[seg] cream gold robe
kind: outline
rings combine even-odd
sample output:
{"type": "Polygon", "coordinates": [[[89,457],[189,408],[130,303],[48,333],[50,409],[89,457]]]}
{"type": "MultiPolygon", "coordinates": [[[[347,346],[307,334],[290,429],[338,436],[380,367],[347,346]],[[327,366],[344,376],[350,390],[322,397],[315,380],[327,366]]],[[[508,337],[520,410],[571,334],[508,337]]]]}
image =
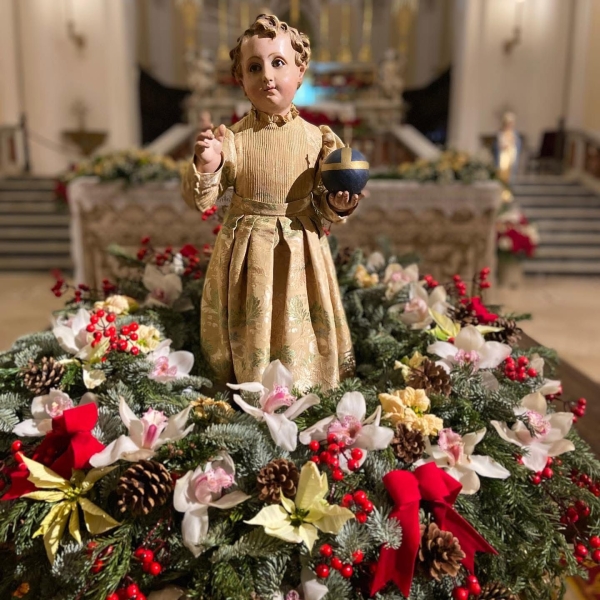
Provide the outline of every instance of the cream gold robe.
{"type": "Polygon", "coordinates": [[[183,182],[183,197],[189,205],[203,212],[211,207],[229,186],[234,188],[234,195],[222,228],[217,238],[205,281],[201,311],[201,349],[214,371],[213,376],[218,383],[260,382],[265,366],[277,358],[292,371],[295,383],[301,390],[317,383],[328,389],[353,372],[354,362],[351,341],[327,239],[323,232],[323,220],[337,222],[345,219],[329,207],[320,180],[319,163],[334,149],[343,145],[328,126],[316,127],[303,120],[294,107],[287,116],[270,116],[253,109],[240,121],[227,130],[223,145],[221,166],[215,173],[203,174],[191,162],[183,182]]]}

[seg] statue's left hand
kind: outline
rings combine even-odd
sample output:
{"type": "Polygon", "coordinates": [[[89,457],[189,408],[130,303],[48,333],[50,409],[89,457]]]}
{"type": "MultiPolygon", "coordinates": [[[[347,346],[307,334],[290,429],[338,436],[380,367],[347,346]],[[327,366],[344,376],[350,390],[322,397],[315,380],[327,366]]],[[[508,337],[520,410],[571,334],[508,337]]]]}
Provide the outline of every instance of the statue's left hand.
{"type": "Polygon", "coordinates": [[[348,190],[343,192],[331,193],[328,194],[328,202],[331,207],[338,212],[346,212],[355,208],[358,204],[360,200],[364,197],[363,193],[350,196],[348,190]]]}

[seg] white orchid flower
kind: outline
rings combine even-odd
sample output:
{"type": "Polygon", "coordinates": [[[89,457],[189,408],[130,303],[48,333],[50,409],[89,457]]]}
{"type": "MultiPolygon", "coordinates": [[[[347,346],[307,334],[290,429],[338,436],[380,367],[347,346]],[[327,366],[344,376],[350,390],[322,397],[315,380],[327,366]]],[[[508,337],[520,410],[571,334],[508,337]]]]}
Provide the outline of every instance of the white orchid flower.
{"type": "Polygon", "coordinates": [[[417,264],[412,264],[406,267],[402,267],[399,263],[391,263],[386,268],[384,275],[384,282],[387,286],[385,294],[386,298],[390,300],[404,287],[409,284],[418,282],[419,274],[417,264]]]}
{"type": "Polygon", "coordinates": [[[208,532],[209,527],[208,508],[229,509],[247,500],[250,496],[238,490],[223,494],[224,490],[231,488],[235,485],[235,466],[230,456],[223,452],[212,461],[207,463],[204,468],[199,467],[194,471],[190,471],[176,482],[174,493],[174,506],[177,511],[185,513],[182,524],[183,543],[192,553],[196,558],[202,551],[202,543],[208,532]]]}
{"type": "Polygon", "coordinates": [[[297,590],[292,590],[286,593],[280,592],[276,593],[271,600],[321,600],[329,591],[327,586],[319,582],[314,572],[308,568],[304,567],[301,571],[301,586],[300,584],[301,595],[297,590]]]}
{"type": "Polygon", "coordinates": [[[143,276],[143,284],[150,293],[146,299],[146,305],[172,306],[181,295],[183,290],[181,278],[175,272],[163,273],[156,265],[147,264],[143,276]]]}
{"type": "Polygon", "coordinates": [[[182,439],[194,428],[193,424],[185,428],[191,406],[168,418],[164,413],[150,408],[141,418],[137,417],[129,407],[122,397],[119,404],[119,412],[122,420],[129,432],[129,436],[122,435],[111,443],[102,451],[94,455],[90,460],[90,464],[95,467],[103,467],[111,465],[121,459],[131,462],[152,458],[159,447],[165,443],[182,439]]]}
{"type": "MultiPolygon", "coordinates": [[[[540,393],[545,396],[561,393],[562,389],[561,380],[554,380],[543,378],[542,385],[535,391],[540,393]]],[[[529,366],[537,371],[539,376],[543,377],[544,369],[544,359],[535,353],[530,362],[529,366]]]]}
{"type": "Polygon", "coordinates": [[[59,318],[54,322],[53,333],[62,349],[82,360],[87,361],[92,361],[96,356],[100,356],[105,353],[109,345],[108,339],[104,340],[95,347],[92,348],[93,334],[87,331],[87,327],[90,323],[90,314],[85,308],[80,308],[75,315],[65,318],[59,318]]]}
{"type": "Polygon", "coordinates": [[[539,391],[523,397],[520,406],[514,409],[514,413],[519,418],[510,429],[505,422],[491,421],[501,438],[528,451],[523,456],[523,464],[529,469],[536,472],[543,470],[546,465],[548,457],[553,457],[576,449],[571,441],[564,439],[573,424],[573,413],[558,412],[547,415],[547,403],[543,395],[539,391]]]}
{"type": "Polygon", "coordinates": [[[238,384],[228,384],[229,388],[260,394],[259,407],[252,406],[246,402],[238,395],[234,395],[234,400],[242,410],[259,420],[266,423],[272,438],[276,445],[288,451],[294,451],[297,445],[298,429],[294,419],[306,410],[320,402],[318,396],[314,394],[309,394],[298,399],[291,394],[293,383],[292,374],[278,359],[269,364],[263,374],[262,383],[253,382],[238,384]],[[281,413],[275,412],[283,407],[287,407],[285,411],[281,413]]]}
{"type": "MultiPolygon", "coordinates": [[[[329,434],[335,435],[348,449],[359,448],[363,451],[363,456],[358,462],[359,467],[364,463],[368,451],[386,449],[394,437],[394,430],[379,425],[381,418],[381,406],[366,420],[366,403],[362,394],[358,392],[347,392],[341,399],[336,408],[336,415],[323,419],[299,434],[300,443],[307,445],[313,440],[321,441],[326,439],[329,434]]],[[[348,460],[343,451],[339,453],[339,465],[342,470],[349,472],[348,460]]]]}
{"type": "Polygon", "coordinates": [[[157,348],[146,356],[147,360],[153,364],[153,369],[148,377],[163,384],[189,375],[194,363],[194,358],[193,354],[187,351],[180,351],[170,352],[170,346],[172,342],[169,338],[159,344],[157,348]]]}
{"type": "MultiPolygon", "coordinates": [[[[27,419],[16,425],[13,430],[16,435],[24,437],[42,436],[52,430],[52,419],[62,416],[63,412],[76,406],[73,400],[65,393],[55,389],[51,389],[49,394],[35,397],[32,402],[31,411],[32,415],[32,419],[27,419]]],[[[81,399],[79,405],[91,403],[97,403],[97,399],[96,395],[88,392],[81,399]]]]}
{"type": "Polygon", "coordinates": [[[416,465],[433,462],[462,484],[461,494],[475,494],[480,488],[479,475],[491,478],[504,479],[510,477],[510,472],[500,464],[488,456],[473,454],[475,446],[482,440],[486,433],[486,428],[462,436],[448,428],[440,430],[438,444],[432,447],[428,438],[425,439],[426,447],[426,453],[432,458],[419,461],[416,465]]]}
{"type": "Polygon", "coordinates": [[[441,315],[445,315],[448,307],[446,289],[442,286],[436,286],[429,294],[422,284],[415,283],[410,284],[409,301],[403,305],[395,305],[389,308],[389,312],[401,312],[399,319],[414,330],[421,330],[427,328],[434,321],[431,310],[441,315]]]}
{"type": "Polygon", "coordinates": [[[453,343],[439,341],[432,344],[427,348],[428,353],[437,355],[442,359],[436,363],[444,368],[449,372],[456,366],[468,363],[472,364],[474,370],[495,368],[500,364],[511,354],[512,350],[510,346],[498,342],[486,341],[481,332],[475,327],[470,325],[461,329],[455,338],[453,343]]]}

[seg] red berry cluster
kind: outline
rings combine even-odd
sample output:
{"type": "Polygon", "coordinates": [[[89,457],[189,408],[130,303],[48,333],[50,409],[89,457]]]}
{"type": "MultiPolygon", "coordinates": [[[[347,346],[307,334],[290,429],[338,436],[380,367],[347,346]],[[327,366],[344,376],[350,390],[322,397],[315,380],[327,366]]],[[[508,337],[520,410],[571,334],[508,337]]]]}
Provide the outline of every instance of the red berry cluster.
{"type": "Polygon", "coordinates": [[[454,286],[456,292],[459,297],[465,297],[467,294],[467,290],[466,285],[462,279],[460,275],[456,274],[453,277],[454,286]]]}
{"type": "MultiPolygon", "coordinates": [[[[114,549],[113,545],[109,545],[96,555],[90,570],[93,574],[97,574],[101,572],[104,568],[105,564],[105,560],[113,553],[114,549]]],[[[98,546],[98,542],[90,541],[86,546],[86,554],[91,558],[94,554],[98,546]]]]}
{"type": "Polygon", "coordinates": [[[478,579],[475,575],[469,575],[465,581],[466,585],[454,588],[453,592],[453,596],[454,600],[468,600],[470,596],[478,597],[481,593],[481,586],[478,579]]]}
{"type": "Polygon", "coordinates": [[[134,557],[139,560],[142,564],[142,570],[146,573],[148,573],[154,576],[158,576],[162,571],[162,567],[161,563],[155,560],[155,556],[153,551],[142,546],[137,549],[134,553],[134,557]]]}
{"type": "Polygon", "coordinates": [[[139,587],[136,583],[131,583],[121,588],[115,592],[106,597],[106,600],[146,600],[146,595],[142,593],[139,587]]]}
{"type": "Polygon", "coordinates": [[[573,422],[576,423],[578,419],[584,416],[586,411],[587,404],[587,400],[584,398],[579,398],[576,403],[572,403],[570,409],[574,416],[573,418],[573,422]]]}
{"type": "Polygon", "coordinates": [[[552,466],[556,460],[551,457],[548,457],[545,468],[541,471],[537,472],[529,478],[534,485],[539,485],[543,479],[553,479],[554,473],[552,466]]]}
{"type": "Polygon", "coordinates": [[[172,246],[167,246],[163,252],[158,252],[151,244],[150,237],[147,236],[141,239],[141,243],[142,247],[138,250],[137,255],[138,260],[161,267],[172,262],[176,254],[180,255],[183,261],[183,276],[190,276],[196,279],[200,279],[203,273],[200,267],[201,260],[199,256],[199,252],[197,248],[191,244],[187,244],[180,249],[178,253],[175,253],[172,246]]]}
{"type": "Polygon", "coordinates": [[[588,545],[582,542],[575,544],[574,549],[574,554],[578,563],[583,563],[588,556],[596,563],[600,563],[600,537],[596,536],[591,536],[587,542],[588,545]]]}
{"type": "Polygon", "coordinates": [[[358,490],[352,494],[345,494],[341,501],[341,506],[349,509],[356,508],[355,517],[359,523],[364,524],[367,520],[369,514],[373,512],[374,508],[374,504],[363,490],[358,490]]]}
{"type": "Polygon", "coordinates": [[[589,475],[585,473],[580,473],[575,469],[573,469],[570,474],[571,481],[580,488],[587,488],[595,497],[600,497],[600,482],[593,481],[589,475]]]}
{"type": "MultiPolygon", "coordinates": [[[[99,309],[91,313],[90,322],[86,327],[86,331],[93,334],[93,340],[90,345],[96,348],[103,340],[103,338],[108,338],[110,343],[109,347],[110,351],[128,352],[135,356],[139,354],[139,347],[134,344],[138,339],[137,331],[139,327],[139,323],[133,322],[128,325],[122,325],[119,331],[114,324],[117,318],[114,313],[104,311],[103,309],[99,309]]],[[[104,356],[102,360],[106,360],[104,356]]]]}
{"type": "Polygon", "coordinates": [[[313,440],[309,443],[309,447],[313,454],[311,461],[318,465],[322,465],[330,469],[332,478],[336,481],[342,481],[344,478],[344,473],[339,467],[339,458],[340,454],[345,457],[349,470],[356,471],[360,468],[360,463],[365,453],[359,448],[347,448],[344,441],[339,439],[333,434],[328,434],[326,442],[322,445],[318,440],[313,440]]]}
{"type": "Polygon", "coordinates": [[[22,442],[19,440],[14,440],[11,445],[11,451],[14,459],[18,464],[18,469],[25,472],[29,470],[23,459],[24,455],[22,451],[22,442]]]}
{"type": "Polygon", "coordinates": [[[562,386],[559,385],[559,389],[556,394],[551,394],[545,395],[546,400],[550,402],[550,401],[554,401],[558,399],[562,394],[563,393],[562,386]]]}
{"type": "Polygon", "coordinates": [[[574,525],[581,518],[587,518],[590,514],[590,508],[587,503],[581,500],[577,500],[575,503],[568,506],[561,516],[560,521],[563,525],[574,525]]]}
{"type": "Polygon", "coordinates": [[[218,209],[216,205],[215,205],[210,208],[206,210],[202,213],[202,220],[205,221],[207,220],[216,213],[218,209]]]}
{"type": "Polygon", "coordinates": [[[324,579],[330,575],[330,567],[340,572],[341,575],[345,578],[351,578],[354,572],[353,564],[360,564],[364,558],[364,553],[359,549],[352,553],[352,563],[345,563],[337,556],[335,556],[332,546],[328,544],[324,544],[319,548],[319,553],[322,558],[329,561],[330,566],[325,562],[321,562],[316,566],[315,571],[318,577],[324,579]]]}
{"type": "Polygon", "coordinates": [[[433,276],[429,274],[426,274],[423,278],[426,284],[429,288],[434,288],[438,286],[439,282],[433,278],[433,276]]]}
{"type": "Polygon", "coordinates": [[[513,381],[525,382],[530,378],[534,378],[538,376],[537,370],[532,367],[529,367],[529,359],[525,356],[518,357],[516,363],[513,357],[509,356],[504,360],[504,375],[509,379],[513,381]]]}

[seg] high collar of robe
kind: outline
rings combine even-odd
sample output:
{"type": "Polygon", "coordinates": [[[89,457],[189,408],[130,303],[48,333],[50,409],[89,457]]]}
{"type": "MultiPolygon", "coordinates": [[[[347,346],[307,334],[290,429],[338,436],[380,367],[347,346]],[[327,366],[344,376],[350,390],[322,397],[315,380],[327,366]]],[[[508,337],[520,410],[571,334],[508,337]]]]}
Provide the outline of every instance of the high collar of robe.
{"type": "Polygon", "coordinates": [[[277,115],[279,114],[272,115],[259,111],[256,107],[252,106],[251,113],[258,122],[267,124],[274,123],[280,126],[293,121],[299,114],[298,109],[292,104],[289,112],[285,115],[277,115]]]}

